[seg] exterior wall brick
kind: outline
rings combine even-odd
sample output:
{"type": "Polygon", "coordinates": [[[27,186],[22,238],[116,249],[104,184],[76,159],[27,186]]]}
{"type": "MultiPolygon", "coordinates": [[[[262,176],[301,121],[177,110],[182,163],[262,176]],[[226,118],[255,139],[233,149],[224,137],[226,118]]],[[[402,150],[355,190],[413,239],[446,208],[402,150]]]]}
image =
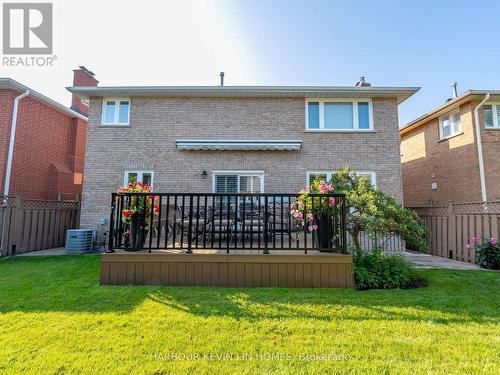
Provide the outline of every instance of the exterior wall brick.
{"type": "Polygon", "coordinates": [[[2,189],[1,193],[3,193],[4,182],[5,178],[5,170],[7,161],[8,153],[8,149],[10,134],[11,118],[12,120],[13,103],[14,99],[17,94],[14,90],[0,90],[0,186],[2,189]]]}
{"type": "MultiPolygon", "coordinates": [[[[72,117],[48,106],[28,95],[19,102],[16,134],[12,166],[10,188],[10,194],[32,199],[45,199],[54,200],[58,198],[58,193],[70,193],[66,198],[74,199],[81,194],[84,163],[84,156],[87,127],[86,121],[72,117]]],[[[13,105],[14,98],[19,94],[13,91],[3,90],[0,94],[0,184],[3,191],[13,105]]]]}
{"type": "MultiPolygon", "coordinates": [[[[412,130],[402,135],[401,140],[404,202],[407,207],[442,206],[454,202],[469,202],[482,201],[481,192],[474,113],[474,109],[480,101],[470,101],[460,107],[462,129],[464,133],[446,140],[439,140],[439,119],[435,118],[412,130]],[[435,191],[430,187],[433,182],[438,183],[438,187],[435,191]]],[[[500,130],[487,130],[481,125],[481,133],[487,190],[489,200],[500,199],[500,130]]],[[[483,123],[481,110],[479,122],[483,123]]]]}
{"type": "MultiPolygon", "coordinates": [[[[73,79],[73,86],[97,86],[98,82],[96,78],[88,73],[81,69],[73,70],[74,74],[73,79]]],[[[72,93],[72,100],[71,109],[72,109],[83,114],[88,115],[89,109],[88,105],[81,99],[76,95],[72,93]]]]}
{"type": "MultiPolygon", "coordinates": [[[[485,172],[486,187],[488,200],[492,201],[495,200],[500,200],[500,129],[486,129],[481,125],[481,136],[483,148],[483,156],[485,172]]],[[[482,114],[480,110],[480,123],[483,124],[482,114]]],[[[479,105],[479,102],[474,104],[479,105]]]]}
{"type": "Polygon", "coordinates": [[[399,145],[397,103],[395,99],[373,99],[374,133],[323,133],[305,132],[305,99],[275,98],[158,98],[131,98],[130,127],[100,127],[102,99],[91,97],[81,222],[83,227],[96,227],[101,219],[108,219],[109,214],[110,196],[123,182],[125,170],[154,170],[154,191],[163,192],[212,192],[212,172],[217,170],[264,171],[265,192],[296,192],[306,184],[306,172],[317,170],[334,171],[349,164],[355,170],[376,172],[377,186],[402,201],[401,171],[399,145]],[[175,140],[183,138],[214,139],[268,139],[272,140],[301,139],[304,147],[299,151],[178,151],[175,146],[175,140]],[[201,173],[205,169],[210,176],[202,180],[201,173]]]}

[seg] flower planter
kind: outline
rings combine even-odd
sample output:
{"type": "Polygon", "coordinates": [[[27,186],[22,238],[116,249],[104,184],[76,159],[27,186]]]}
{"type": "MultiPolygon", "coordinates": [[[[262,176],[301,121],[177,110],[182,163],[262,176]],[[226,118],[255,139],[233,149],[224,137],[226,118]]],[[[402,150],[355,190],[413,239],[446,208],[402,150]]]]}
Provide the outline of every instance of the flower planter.
{"type": "Polygon", "coordinates": [[[125,236],[125,241],[124,246],[126,251],[138,251],[143,249],[148,232],[145,215],[141,213],[134,213],[131,218],[130,223],[127,224],[128,228],[128,232],[125,236]]]}
{"type": "Polygon", "coordinates": [[[333,221],[329,215],[321,215],[316,220],[317,226],[314,244],[314,246],[322,252],[334,252],[333,243],[334,229],[333,225],[333,221]]]}

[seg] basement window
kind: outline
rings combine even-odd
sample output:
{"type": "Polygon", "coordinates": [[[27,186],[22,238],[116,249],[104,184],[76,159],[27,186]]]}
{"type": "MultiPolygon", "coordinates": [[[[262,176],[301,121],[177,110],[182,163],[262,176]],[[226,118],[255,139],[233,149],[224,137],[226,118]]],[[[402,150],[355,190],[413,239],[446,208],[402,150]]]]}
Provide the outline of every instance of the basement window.
{"type": "Polygon", "coordinates": [[[102,114],[101,125],[129,125],[130,105],[130,99],[103,99],[102,114]]]}
{"type": "Polygon", "coordinates": [[[450,113],[441,117],[440,120],[440,139],[444,139],[449,138],[460,133],[461,133],[460,115],[459,111],[455,111],[457,112],[450,113]]]}

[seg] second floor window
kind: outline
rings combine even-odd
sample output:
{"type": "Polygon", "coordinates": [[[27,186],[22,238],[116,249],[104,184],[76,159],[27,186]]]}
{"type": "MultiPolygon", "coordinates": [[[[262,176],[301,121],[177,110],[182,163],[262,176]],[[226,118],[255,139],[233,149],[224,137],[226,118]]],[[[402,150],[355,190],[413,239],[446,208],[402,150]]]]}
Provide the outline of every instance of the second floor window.
{"type": "Polygon", "coordinates": [[[306,129],[320,131],[368,131],[373,129],[371,102],[369,99],[351,100],[330,100],[332,99],[321,100],[311,99],[306,101],[306,129]]]}
{"type": "Polygon", "coordinates": [[[102,115],[101,124],[104,125],[129,125],[130,103],[130,99],[103,99],[102,115]]]}
{"type": "Polygon", "coordinates": [[[483,110],[484,126],[487,128],[500,128],[500,104],[485,104],[487,105],[483,105],[483,110]]]}
{"type": "Polygon", "coordinates": [[[440,120],[440,138],[443,139],[448,138],[457,134],[461,133],[460,118],[460,114],[457,110],[457,112],[451,113],[441,117],[440,120]]]}

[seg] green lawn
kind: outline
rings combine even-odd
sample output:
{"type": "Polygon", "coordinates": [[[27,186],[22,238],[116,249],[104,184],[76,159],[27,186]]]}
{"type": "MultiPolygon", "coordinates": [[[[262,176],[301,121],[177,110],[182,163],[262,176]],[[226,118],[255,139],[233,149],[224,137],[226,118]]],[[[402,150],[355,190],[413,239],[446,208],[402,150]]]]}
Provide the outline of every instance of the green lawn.
{"type": "Polygon", "coordinates": [[[429,288],[410,290],[377,291],[282,289],[233,289],[190,287],[150,287],[98,286],[99,259],[97,255],[0,259],[0,373],[92,373],[96,374],[163,373],[256,373],[447,373],[493,373],[500,368],[500,273],[472,271],[428,270],[420,273],[429,280],[429,288]]]}

